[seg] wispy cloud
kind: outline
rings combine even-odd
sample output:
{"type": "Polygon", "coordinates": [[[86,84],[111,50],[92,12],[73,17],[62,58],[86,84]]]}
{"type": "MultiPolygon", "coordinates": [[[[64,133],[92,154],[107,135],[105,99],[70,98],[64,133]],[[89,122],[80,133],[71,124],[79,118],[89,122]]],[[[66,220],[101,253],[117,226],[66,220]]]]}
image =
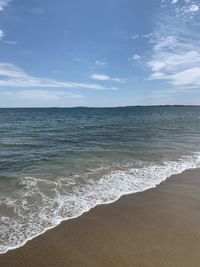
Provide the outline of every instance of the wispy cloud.
{"type": "Polygon", "coordinates": [[[120,83],[124,83],[125,81],[124,79],[118,78],[113,78],[107,75],[103,74],[92,74],[90,77],[91,79],[101,81],[112,81],[120,83]]]}
{"type": "Polygon", "coordinates": [[[3,11],[6,6],[8,6],[9,2],[11,2],[11,0],[0,0],[0,11],[3,11]]]}
{"type": "MultiPolygon", "coordinates": [[[[6,6],[7,8],[8,4],[12,1],[10,0],[0,0],[0,12],[4,10],[6,6]]],[[[3,31],[4,30],[0,30],[0,41],[2,41],[5,35],[3,31]]]]}
{"type": "Polygon", "coordinates": [[[158,22],[157,28],[153,36],[150,41],[152,48],[152,53],[151,58],[147,61],[147,66],[151,69],[152,73],[150,77],[151,80],[165,80],[171,83],[174,87],[185,88],[192,88],[200,86],[200,41],[199,37],[200,23],[198,14],[199,10],[196,6],[200,6],[200,1],[193,1],[189,0],[179,1],[171,1],[163,0],[162,3],[166,10],[158,22]],[[171,6],[176,5],[176,8],[171,11],[171,6]],[[173,16],[174,12],[177,13],[175,17],[173,16]],[[171,5],[168,9],[166,5],[171,5]]]}
{"type": "Polygon", "coordinates": [[[141,59],[141,56],[137,54],[135,54],[128,58],[129,61],[137,61],[141,59]]]}
{"type": "Polygon", "coordinates": [[[177,17],[191,18],[198,13],[199,13],[200,9],[200,1],[198,0],[161,0],[161,5],[163,8],[167,8],[177,17]]]}
{"type": "Polygon", "coordinates": [[[2,41],[5,43],[11,45],[18,45],[19,43],[15,41],[5,40],[2,41]]]}
{"type": "Polygon", "coordinates": [[[32,76],[26,73],[25,71],[18,67],[12,64],[8,63],[0,63],[0,86],[15,87],[28,87],[26,88],[32,87],[57,88],[61,88],[82,89],[101,90],[114,89],[112,88],[103,86],[99,84],[73,82],[59,81],[46,78],[40,78],[32,76]]]}
{"type": "Polygon", "coordinates": [[[95,63],[97,66],[103,66],[107,65],[106,61],[104,61],[96,60],[95,63]]]}
{"type": "Polygon", "coordinates": [[[132,40],[135,40],[139,38],[140,36],[137,34],[132,34],[131,37],[132,40]]]}
{"type": "Polygon", "coordinates": [[[10,95],[12,95],[16,97],[17,98],[24,99],[39,100],[37,99],[43,100],[47,100],[54,101],[64,97],[71,98],[83,98],[83,96],[79,94],[75,94],[70,92],[53,91],[41,90],[19,90],[21,91],[11,92],[10,91],[10,95]]]}
{"type": "Polygon", "coordinates": [[[183,88],[192,88],[199,87],[200,85],[200,67],[193,67],[195,68],[191,68],[172,74],[155,73],[156,74],[152,75],[152,79],[165,80],[169,80],[173,86],[180,86],[183,88]]]}
{"type": "Polygon", "coordinates": [[[1,106],[4,106],[4,103],[9,103],[9,106],[14,106],[12,107],[19,106],[25,106],[23,107],[30,106],[38,107],[41,106],[68,106],[83,105],[85,100],[85,96],[72,92],[74,93],[67,91],[62,91],[42,89],[31,89],[27,90],[23,89],[19,89],[17,90],[12,90],[0,91],[0,100],[1,106]]]}
{"type": "Polygon", "coordinates": [[[130,38],[132,40],[136,40],[140,38],[141,39],[148,39],[153,36],[154,33],[149,33],[145,34],[132,34],[130,38]]]}

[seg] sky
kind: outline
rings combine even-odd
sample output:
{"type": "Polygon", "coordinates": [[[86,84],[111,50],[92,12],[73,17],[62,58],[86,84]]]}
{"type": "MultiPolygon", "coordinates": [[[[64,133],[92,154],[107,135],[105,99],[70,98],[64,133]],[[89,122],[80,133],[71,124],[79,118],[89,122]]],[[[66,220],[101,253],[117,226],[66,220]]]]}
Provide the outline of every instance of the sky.
{"type": "Polygon", "coordinates": [[[83,0],[61,0],[57,1],[49,0],[0,0],[0,107],[61,107],[84,106],[115,106],[138,105],[187,104],[200,104],[200,0],[83,0]]]}

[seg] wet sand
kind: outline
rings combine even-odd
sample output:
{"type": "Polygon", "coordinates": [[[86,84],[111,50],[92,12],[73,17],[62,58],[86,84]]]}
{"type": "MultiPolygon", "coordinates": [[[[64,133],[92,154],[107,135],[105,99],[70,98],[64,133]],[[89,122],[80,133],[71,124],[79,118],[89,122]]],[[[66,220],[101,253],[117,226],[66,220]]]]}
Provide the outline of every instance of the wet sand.
{"type": "Polygon", "coordinates": [[[9,252],[0,256],[0,266],[3,267],[49,267],[53,266],[60,267],[68,267],[79,266],[83,267],[110,266],[108,267],[127,266],[149,267],[157,266],[161,267],[170,266],[191,267],[196,266],[200,267],[200,169],[186,171],[180,175],[173,176],[156,188],[140,193],[125,196],[113,204],[98,206],[87,213],[76,219],[64,222],[59,226],[34,239],[21,248],[9,252]]]}

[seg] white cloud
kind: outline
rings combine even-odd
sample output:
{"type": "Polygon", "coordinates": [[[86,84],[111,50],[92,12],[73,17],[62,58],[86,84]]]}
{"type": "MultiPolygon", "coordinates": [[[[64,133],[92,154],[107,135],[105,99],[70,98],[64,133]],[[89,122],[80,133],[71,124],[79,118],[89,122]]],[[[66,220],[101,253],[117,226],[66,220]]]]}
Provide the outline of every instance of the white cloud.
{"type": "MultiPolygon", "coordinates": [[[[152,80],[165,80],[176,88],[186,89],[200,86],[200,40],[198,37],[200,24],[198,24],[198,17],[193,17],[192,21],[189,13],[186,18],[186,13],[184,13],[184,17],[180,16],[174,17],[172,12],[170,17],[168,13],[165,17],[162,13],[162,17],[158,22],[156,32],[152,38],[151,37],[152,53],[151,58],[148,60],[147,65],[152,72],[150,78],[152,80]]],[[[190,5],[196,1],[184,1],[184,6],[179,6],[179,10],[185,8],[192,7],[193,11],[198,9],[190,5]]]]}
{"type": "MultiPolygon", "coordinates": [[[[9,2],[11,2],[11,0],[0,0],[0,11],[3,11],[6,6],[8,6],[9,2]]],[[[0,31],[0,42],[2,40],[5,34],[4,33],[1,29],[0,31]]]]}
{"type": "Polygon", "coordinates": [[[132,40],[135,40],[139,38],[141,36],[137,34],[133,34],[131,37],[132,40]]]}
{"type": "Polygon", "coordinates": [[[91,77],[92,78],[90,79],[103,81],[110,80],[110,77],[106,75],[100,74],[92,74],[91,77]]]}
{"type": "Polygon", "coordinates": [[[96,60],[95,63],[97,66],[104,66],[108,64],[104,61],[96,60]]]}
{"type": "Polygon", "coordinates": [[[0,31],[0,40],[2,40],[4,36],[4,33],[1,29],[0,31]]]}
{"type": "Polygon", "coordinates": [[[179,51],[175,50],[174,52],[160,52],[154,55],[153,60],[149,61],[148,64],[152,71],[153,72],[150,79],[155,80],[167,80],[171,82],[175,86],[181,86],[190,87],[199,86],[200,76],[200,72],[198,66],[200,66],[200,51],[179,51]]]}
{"type": "Polygon", "coordinates": [[[175,16],[184,18],[188,18],[192,19],[195,15],[199,13],[200,9],[200,1],[198,0],[186,0],[182,1],[174,0],[161,0],[161,6],[170,10],[175,16]]]}
{"type": "Polygon", "coordinates": [[[169,78],[174,85],[179,86],[192,87],[196,87],[200,86],[200,67],[195,67],[193,68],[187,69],[183,71],[170,75],[169,78]]]}
{"type": "Polygon", "coordinates": [[[137,54],[135,54],[129,58],[127,59],[130,61],[135,61],[133,60],[137,61],[141,59],[141,56],[137,54]]]}
{"type": "Polygon", "coordinates": [[[6,6],[8,6],[8,5],[11,0],[0,0],[0,11],[3,11],[6,6]]]}
{"type": "Polygon", "coordinates": [[[158,72],[153,74],[151,78],[157,80],[155,79],[162,80],[169,80],[171,84],[177,87],[178,86],[184,88],[192,88],[199,87],[200,85],[200,67],[196,67],[188,69],[176,73],[174,74],[167,74],[158,72]]]}
{"type": "Polygon", "coordinates": [[[195,66],[200,64],[200,51],[180,51],[174,50],[174,52],[170,52],[166,51],[159,52],[154,55],[152,60],[148,62],[148,66],[150,67],[153,72],[158,72],[162,71],[169,72],[175,72],[184,69],[188,67],[195,66]]]}
{"type": "Polygon", "coordinates": [[[188,11],[191,12],[195,12],[199,11],[199,5],[195,4],[192,4],[192,5],[188,7],[188,11]]]}
{"type": "Polygon", "coordinates": [[[46,78],[40,78],[28,75],[26,72],[14,65],[9,63],[0,63],[0,86],[15,87],[42,87],[46,88],[50,87],[55,88],[61,88],[82,89],[102,90],[111,89],[113,88],[106,87],[98,84],[87,83],[71,82],[69,82],[59,81],[46,78]]]}
{"type": "Polygon", "coordinates": [[[91,79],[101,81],[112,81],[120,83],[124,83],[125,81],[124,79],[118,78],[111,78],[110,76],[103,74],[92,74],[90,77],[91,79]]]}

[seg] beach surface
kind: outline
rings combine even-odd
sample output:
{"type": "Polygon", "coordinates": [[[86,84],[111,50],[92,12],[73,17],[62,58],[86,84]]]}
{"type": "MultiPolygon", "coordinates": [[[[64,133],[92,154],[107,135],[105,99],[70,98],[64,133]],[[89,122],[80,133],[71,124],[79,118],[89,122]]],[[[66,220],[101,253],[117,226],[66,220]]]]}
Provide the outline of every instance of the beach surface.
{"type": "Polygon", "coordinates": [[[48,231],[44,234],[30,241],[24,246],[0,255],[0,266],[3,267],[32,267],[55,266],[59,267],[74,266],[88,267],[103,266],[138,266],[142,267],[161,266],[188,266],[200,266],[200,169],[196,169],[186,171],[181,174],[172,176],[157,187],[143,192],[124,196],[114,203],[111,204],[98,206],[76,219],[66,221],[62,223],[57,227],[48,231]]]}

